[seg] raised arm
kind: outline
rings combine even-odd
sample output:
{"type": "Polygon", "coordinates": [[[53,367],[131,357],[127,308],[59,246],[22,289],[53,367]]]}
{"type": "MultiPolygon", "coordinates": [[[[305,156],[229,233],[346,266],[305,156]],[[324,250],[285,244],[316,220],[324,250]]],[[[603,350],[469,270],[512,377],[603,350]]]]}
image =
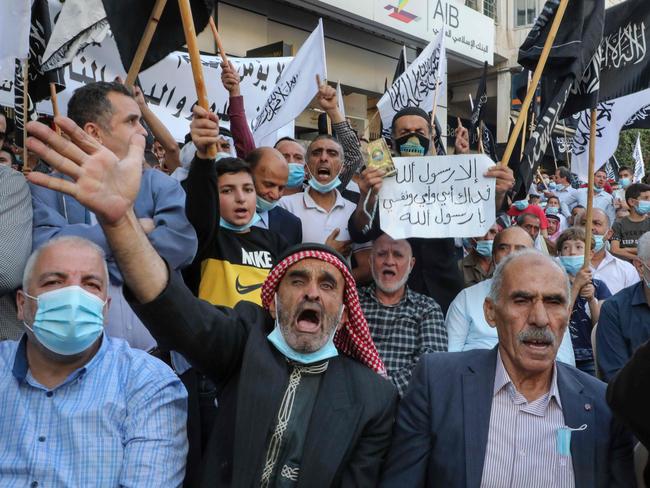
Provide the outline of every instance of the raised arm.
{"type": "Polygon", "coordinates": [[[221,75],[222,84],[229,93],[229,98],[228,113],[230,120],[230,129],[234,140],[237,156],[243,159],[256,148],[254,139],[246,118],[243,100],[243,97],[240,92],[240,79],[239,75],[230,61],[228,64],[222,62],[221,65],[222,70],[221,75]]]}

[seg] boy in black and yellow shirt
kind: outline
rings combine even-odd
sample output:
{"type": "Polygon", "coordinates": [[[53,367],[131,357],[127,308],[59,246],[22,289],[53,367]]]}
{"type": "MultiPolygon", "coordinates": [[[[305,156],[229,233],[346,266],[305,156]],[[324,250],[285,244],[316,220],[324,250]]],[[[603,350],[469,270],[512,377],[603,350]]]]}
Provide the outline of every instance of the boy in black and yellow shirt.
{"type": "Polygon", "coordinates": [[[243,299],[261,305],[261,286],[276,259],[288,246],[282,237],[266,229],[254,226],[259,218],[256,212],[256,194],[250,167],[246,162],[238,158],[222,158],[216,161],[207,157],[207,148],[214,140],[216,116],[196,106],[191,127],[192,139],[197,149],[187,180],[186,214],[197,232],[199,245],[197,255],[190,268],[184,274],[187,284],[199,297],[216,305],[232,307],[243,299]]]}

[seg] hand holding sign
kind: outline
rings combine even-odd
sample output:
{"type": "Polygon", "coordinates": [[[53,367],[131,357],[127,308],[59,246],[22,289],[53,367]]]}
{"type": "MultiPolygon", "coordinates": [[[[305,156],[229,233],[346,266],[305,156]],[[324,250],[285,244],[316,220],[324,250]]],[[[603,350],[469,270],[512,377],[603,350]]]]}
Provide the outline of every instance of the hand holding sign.
{"type": "Polygon", "coordinates": [[[496,181],[488,168],[494,165],[493,161],[485,155],[459,155],[436,157],[394,158],[397,175],[384,180],[379,193],[380,222],[382,230],[395,239],[400,239],[413,237],[424,238],[471,237],[485,234],[495,219],[495,191],[496,181]]]}

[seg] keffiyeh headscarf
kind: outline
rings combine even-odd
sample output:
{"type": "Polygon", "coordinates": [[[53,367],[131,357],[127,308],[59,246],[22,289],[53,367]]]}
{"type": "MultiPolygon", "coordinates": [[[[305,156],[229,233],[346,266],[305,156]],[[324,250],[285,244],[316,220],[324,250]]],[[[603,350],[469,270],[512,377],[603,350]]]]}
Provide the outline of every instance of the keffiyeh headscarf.
{"type": "Polygon", "coordinates": [[[311,258],[320,260],[333,265],[343,274],[345,284],[343,302],[348,311],[348,319],[336,333],[334,337],[334,343],[339,351],[359,361],[381,375],[386,376],[385,367],[378,353],[370,334],[369,328],[359,302],[355,281],[346,265],[334,252],[325,246],[309,244],[296,247],[294,252],[290,252],[269,273],[262,287],[261,293],[263,306],[267,311],[273,301],[281,281],[289,267],[301,260],[311,258]]]}

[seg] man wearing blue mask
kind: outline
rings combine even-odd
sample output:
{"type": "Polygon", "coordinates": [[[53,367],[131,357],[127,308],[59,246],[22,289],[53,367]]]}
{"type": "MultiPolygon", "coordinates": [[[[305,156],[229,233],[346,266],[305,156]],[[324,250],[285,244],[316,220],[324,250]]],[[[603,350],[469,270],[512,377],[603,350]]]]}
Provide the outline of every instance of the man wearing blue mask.
{"type": "Polygon", "coordinates": [[[282,155],[288,164],[289,170],[289,174],[287,184],[283,195],[291,195],[297,193],[302,192],[305,179],[305,164],[306,150],[304,146],[291,137],[283,137],[277,141],[274,146],[282,155]]]}
{"type": "Polygon", "coordinates": [[[467,255],[457,263],[463,275],[464,283],[464,287],[466,288],[478,283],[490,277],[493,271],[492,248],[495,237],[499,231],[499,226],[495,223],[490,227],[485,235],[467,240],[467,255]]]}
{"type": "MultiPolygon", "coordinates": [[[[601,168],[594,173],[594,191],[593,206],[603,209],[607,214],[610,221],[614,222],[616,218],[616,210],[614,206],[614,200],[612,195],[605,190],[605,186],[607,183],[607,172],[601,168]]],[[[579,188],[575,194],[576,203],[587,208],[587,188],[579,188]]]]}
{"type": "Polygon", "coordinates": [[[638,239],[646,232],[650,231],[650,219],[647,217],[650,212],[650,186],[642,183],[636,183],[629,186],[625,192],[625,197],[629,212],[629,215],[615,222],[612,227],[613,233],[611,241],[613,254],[621,258],[631,262],[635,259],[638,239]]]}
{"type": "Polygon", "coordinates": [[[83,238],[68,236],[50,240],[32,254],[25,267],[22,290],[17,299],[19,318],[23,321],[26,332],[18,342],[6,341],[0,343],[0,393],[3,409],[0,419],[0,478],[4,486],[180,486],[183,480],[188,446],[185,425],[187,414],[187,394],[179,379],[168,366],[143,351],[130,348],[125,341],[107,336],[103,331],[111,298],[108,294],[109,280],[104,253],[97,245],[83,238]]]}
{"type": "Polygon", "coordinates": [[[561,166],[556,169],[554,177],[555,179],[555,189],[546,191],[543,194],[548,198],[553,195],[557,196],[561,203],[561,213],[565,218],[569,218],[571,214],[571,209],[577,204],[576,191],[571,185],[572,174],[568,167],[561,166]]]}
{"type": "MultiPolygon", "coordinates": [[[[594,241],[593,255],[591,261],[591,265],[593,269],[593,277],[605,283],[613,295],[617,293],[623,289],[638,283],[640,280],[639,274],[631,263],[613,256],[608,249],[608,242],[612,235],[612,231],[607,214],[601,209],[595,207],[592,211],[592,229],[594,241]]],[[[587,220],[586,214],[582,214],[577,225],[585,227],[587,220]]]]}
{"type": "Polygon", "coordinates": [[[283,156],[278,150],[268,147],[255,148],[245,159],[250,166],[256,193],[256,208],[260,219],[255,225],[262,228],[267,229],[281,236],[291,246],[302,242],[302,227],[300,219],[278,205],[287,188],[290,169],[288,164],[283,156]]]}

